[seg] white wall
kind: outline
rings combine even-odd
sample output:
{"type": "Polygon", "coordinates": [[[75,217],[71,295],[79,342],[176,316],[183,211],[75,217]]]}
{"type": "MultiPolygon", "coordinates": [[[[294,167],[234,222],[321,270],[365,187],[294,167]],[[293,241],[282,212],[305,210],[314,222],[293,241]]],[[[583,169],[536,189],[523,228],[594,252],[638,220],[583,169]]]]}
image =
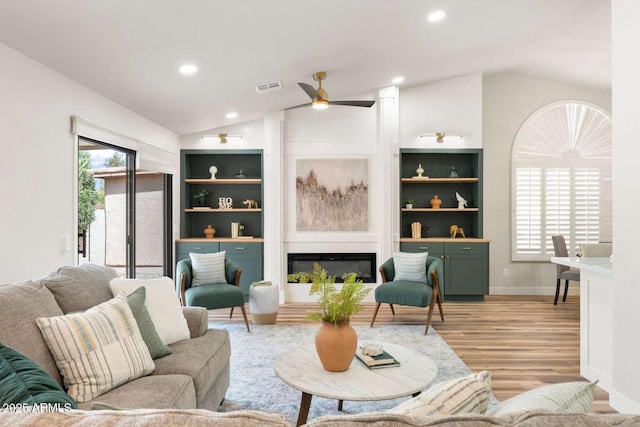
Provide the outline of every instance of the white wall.
{"type": "Polygon", "coordinates": [[[418,148],[441,149],[464,148],[483,148],[482,131],[482,73],[476,73],[400,90],[400,148],[418,148]],[[421,134],[433,134],[437,132],[462,135],[462,140],[439,143],[432,139],[419,138],[421,134]]]}
{"type": "Polygon", "coordinates": [[[638,136],[640,132],[640,110],[638,106],[640,91],[640,62],[637,55],[637,42],[640,38],[640,3],[636,0],[614,0],[612,4],[612,58],[613,138],[614,158],[613,162],[614,218],[614,275],[613,306],[613,390],[610,394],[611,405],[618,411],[640,413],[640,342],[637,338],[636,329],[640,322],[640,290],[637,263],[637,243],[640,238],[640,228],[638,224],[638,212],[635,208],[640,205],[637,188],[640,159],[638,155],[638,136]]]}
{"type": "MultiPolygon", "coordinates": [[[[343,107],[337,106],[321,111],[308,108],[293,109],[285,112],[283,154],[284,180],[282,192],[284,203],[284,219],[283,262],[287,253],[364,252],[377,253],[377,260],[380,260],[380,207],[382,203],[379,176],[379,167],[377,124],[378,102],[372,108],[343,107]],[[368,229],[364,231],[320,232],[296,230],[296,162],[300,159],[366,159],[368,163],[368,207],[368,229]]],[[[357,99],[371,99],[371,95],[359,97],[357,99]]],[[[283,274],[287,273],[283,264],[283,274]]]]}
{"type": "MultiPolygon", "coordinates": [[[[611,103],[610,92],[534,78],[517,74],[507,73],[484,76],[483,108],[484,172],[484,236],[491,239],[490,264],[490,294],[521,294],[525,295],[548,294],[555,292],[555,266],[550,263],[530,262],[511,262],[511,154],[514,138],[519,128],[529,115],[542,106],[558,100],[571,99],[587,101],[598,105],[611,113],[611,103]],[[509,270],[509,278],[504,278],[502,272],[504,268],[509,270]]],[[[578,287],[574,285],[569,293],[578,293],[578,287]]]]}
{"type": "Polygon", "coordinates": [[[45,275],[64,265],[76,264],[76,232],[73,228],[76,215],[73,190],[75,179],[74,153],[76,149],[70,129],[71,115],[77,115],[168,151],[178,151],[178,136],[90,90],[37,63],[3,44],[0,45],[0,137],[2,154],[0,158],[0,199],[2,206],[0,213],[0,257],[2,264],[0,271],[0,283],[21,281],[45,275]],[[61,245],[61,236],[70,237],[69,246],[64,250],[61,245]]]}

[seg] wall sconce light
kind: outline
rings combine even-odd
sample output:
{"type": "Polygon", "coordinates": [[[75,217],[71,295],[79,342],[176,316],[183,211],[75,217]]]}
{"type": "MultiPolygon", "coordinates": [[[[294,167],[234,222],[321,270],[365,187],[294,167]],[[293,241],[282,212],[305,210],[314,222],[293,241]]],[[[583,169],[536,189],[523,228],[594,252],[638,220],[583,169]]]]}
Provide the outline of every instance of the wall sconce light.
{"type": "Polygon", "coordinates": [[[421,133],[420,138],[427,138],[432,140],[438,143],[442,143],[446,141],[455,141],[460,140],[462,139],[462,135],[456,134],[447,134],[444,132],[436,132],[438,133],[428,134],[422,134],[421,133]]]}
{"type": "Polygon", "coordinates": [[[201,136],[202,141],[203,140],[208,139],[217,139],[219,143],[226,144],[230,138],[237,139],[241,139],[244,137],[241,135],[231,135],[224,133],[219,133],[221,134],[213,135],[205,135],[201,136]]]}

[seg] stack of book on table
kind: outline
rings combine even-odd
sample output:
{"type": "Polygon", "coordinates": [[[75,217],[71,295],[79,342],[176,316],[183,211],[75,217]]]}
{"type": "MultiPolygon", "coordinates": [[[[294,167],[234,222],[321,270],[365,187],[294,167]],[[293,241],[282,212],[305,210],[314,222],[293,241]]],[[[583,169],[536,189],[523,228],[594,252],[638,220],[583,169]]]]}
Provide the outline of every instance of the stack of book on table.
{"type": "Polygon", "coordinates": [[[392,356],[388,352],[384,351],[381,355],[373,356],[367,355],[363,353],[361,348],[359,346],[356,350],[356,357],[370,369],[376,369],[389,367],[400,366],[400,362],[399,362],[392,356]]]}

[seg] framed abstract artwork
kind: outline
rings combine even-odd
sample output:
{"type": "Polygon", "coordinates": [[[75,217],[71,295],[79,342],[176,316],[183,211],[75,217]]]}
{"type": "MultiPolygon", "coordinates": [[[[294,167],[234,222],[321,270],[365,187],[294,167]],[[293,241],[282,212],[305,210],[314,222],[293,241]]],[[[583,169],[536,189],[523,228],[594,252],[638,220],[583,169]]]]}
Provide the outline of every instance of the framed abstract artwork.
{"type": "Polygon", "coordinates": [[[368,159],[296,159],[296,231],[368,231],[368,159]]]}

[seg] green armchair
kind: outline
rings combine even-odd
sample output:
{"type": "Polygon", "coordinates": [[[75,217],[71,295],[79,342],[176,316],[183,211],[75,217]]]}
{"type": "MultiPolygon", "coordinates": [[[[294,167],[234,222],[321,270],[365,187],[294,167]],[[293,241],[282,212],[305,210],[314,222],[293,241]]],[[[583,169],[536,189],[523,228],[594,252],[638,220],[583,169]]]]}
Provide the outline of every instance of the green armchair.
{"type": "Polygon", "coordinates": [[[428,256],[427,258],[426,269],[427,283],[401,280],[394,281],[395,274],[393,258],[388,259],[379,269],[383,283],[375,289],[375,300],[377,304],[373,316],[370,326],[372,327],[374,323],[380,307],[382,303],[389,304],[393,315],[395,315],[394,304],[418,307],[429,307],[426,321],[425,336],[428,331],[435,303],[437,302],[441,318],[444,322],[441,293],[439,284],[443,275],[443,266],[440,258],[428,256]]]}
{"type": "Polygon", "coordinates": [[[183,306],[196,306],[205,307],[207,310],[225,308],[231,308],[230,319],[233,315],[233,311],[236,306],[241,308],[247,331],[250,332],[250,329],[245,308],[245,300],[244,295],[239,286],[242,271],[236,263],[227,257],[225,260],[225,273],[226,283],[215,283],[192,286],[192,264],[190,259],[184,259],[178,262],[176,270],[177,288],[179,298],[183,306]]]}

